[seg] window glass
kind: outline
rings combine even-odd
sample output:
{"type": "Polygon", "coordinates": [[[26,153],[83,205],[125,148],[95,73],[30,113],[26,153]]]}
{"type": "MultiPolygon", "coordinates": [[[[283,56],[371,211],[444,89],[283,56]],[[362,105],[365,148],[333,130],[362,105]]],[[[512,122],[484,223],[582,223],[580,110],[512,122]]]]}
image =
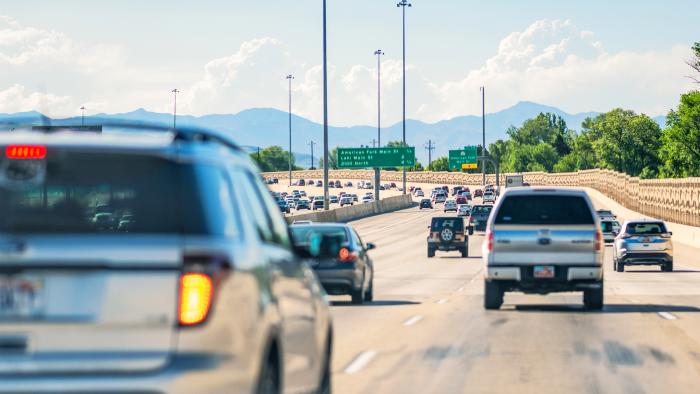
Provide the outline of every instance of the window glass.
{"type": "MultiPolygon", "coordinates": [[[[258,200],[261,205],[263,205],[264,210],[270,224],[270,229],[272,233],[272,241],[286,247],[292,246],[289,239],[288,226],[286,221],[281,213],[279,208],[271,197],[267,188],[258,178],[248,171],[247,175],[248,179],[252,185],[257,191],[259,196],[258,200]]],[[[300,201],[302,200],[294,198],[295,200],[300,201]]]]}
{"type": "MultiPolygon", "coordinates": [[[[274,242],[274,239],[270,221],[265,209],[260,200],[261,194],[256,188],[247,175],[239,170],[232,171],[233,182],[236,187],[237,194],[240,200],[240,205],[246,207],[246,209],[252,217],[254,227],[261,240],[265,242],[274,242]]],[[[275,209],[279,212],[279,207],[275,209]]]]}
{"type": "Polygon", "coordinates": [[[584,224],[595,224],[591,210],[583,197],[575,196],[541,195],[517,195],[507,197],[502,203],[495,220],[495,224],[558,225],[571,224],[575,225],[584,224]]]}

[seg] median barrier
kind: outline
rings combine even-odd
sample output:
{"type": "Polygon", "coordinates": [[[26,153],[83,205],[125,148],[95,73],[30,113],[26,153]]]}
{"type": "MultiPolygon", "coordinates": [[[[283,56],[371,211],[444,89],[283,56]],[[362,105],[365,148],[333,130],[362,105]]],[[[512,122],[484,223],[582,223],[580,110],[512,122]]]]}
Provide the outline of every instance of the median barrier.
{"type": "Polygon", "coordinates": [[[291,224],[295,221],[304,220],[309,220],[313,222],[346,222],[380,214],[387,213],[402,209],[408,208],[415,205],[410,194],[388,197],[375,202],[342,207],[326,211],[318,211],[294,216],[286,217],[287,222],[291,224]]]}

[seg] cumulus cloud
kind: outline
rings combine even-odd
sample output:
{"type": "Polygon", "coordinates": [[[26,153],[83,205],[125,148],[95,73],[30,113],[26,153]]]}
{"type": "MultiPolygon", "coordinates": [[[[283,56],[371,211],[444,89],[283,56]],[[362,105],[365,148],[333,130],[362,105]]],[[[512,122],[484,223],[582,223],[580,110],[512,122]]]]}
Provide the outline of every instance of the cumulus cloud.
{"type": "Polygon", "coordinates": [[[58,96],[50,93],[32,92],[28,92],[24,86],[16,84],[4,90],[0,90],[0,112],[12,113],[33,110],[42,110],[43,114],[50,115],[54,109],[57,113],[62,114],[72,109],[73,103],[72,98],[68,96],[58,96]]]}

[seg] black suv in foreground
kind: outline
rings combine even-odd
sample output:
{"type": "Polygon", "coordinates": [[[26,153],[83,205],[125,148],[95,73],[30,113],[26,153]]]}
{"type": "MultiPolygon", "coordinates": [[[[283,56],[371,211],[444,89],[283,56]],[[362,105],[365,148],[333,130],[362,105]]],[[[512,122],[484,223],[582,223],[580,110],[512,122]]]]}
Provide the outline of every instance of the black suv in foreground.
{"type": "Polygon", "coordinates": [[[428,244],[428,258],[435,257],[435,250],[446,251],[460,251],[463,258],[468,256],[468,236],[465,232],[465,224],[462,217],[434,217],[428,227],[430,232],[427,240],[428,244]]]}

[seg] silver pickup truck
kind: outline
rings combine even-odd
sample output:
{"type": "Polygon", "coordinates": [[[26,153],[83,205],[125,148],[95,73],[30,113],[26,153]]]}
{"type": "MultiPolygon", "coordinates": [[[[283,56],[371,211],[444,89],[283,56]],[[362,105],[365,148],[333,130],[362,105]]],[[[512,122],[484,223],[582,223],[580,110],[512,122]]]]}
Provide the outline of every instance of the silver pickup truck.
{"type": "Polygon", "coordinates": [[[601,309],[603,305],[603,243],[597,216],[586,193],[580,190],[543,188],[508,188],[499,200],[489,218],[483,248],[483,260],[486,265],[485,276],[485,296],[484,305],[486,309],[497,309],[501,307],[505,291],[520,291],[525,293],[546,294],[554,292],[583,291],[584,305],[589,309],[601,309]]]}

